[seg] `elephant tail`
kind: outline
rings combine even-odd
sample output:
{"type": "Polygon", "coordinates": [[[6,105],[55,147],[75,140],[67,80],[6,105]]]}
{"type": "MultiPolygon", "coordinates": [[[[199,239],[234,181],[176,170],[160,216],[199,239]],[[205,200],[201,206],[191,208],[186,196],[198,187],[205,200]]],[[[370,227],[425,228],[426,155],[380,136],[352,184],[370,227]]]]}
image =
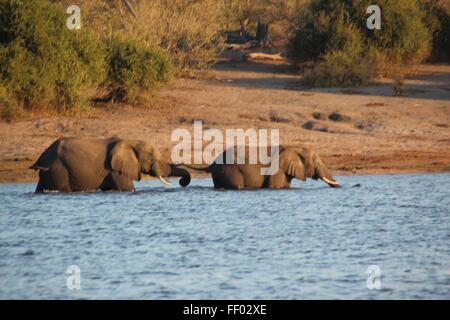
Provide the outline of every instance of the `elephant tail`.
{"type": "Polygon", "coordinates": [[[47,171],[49,170],[49,166],[43,158],[45,153],[41,155],[41,156],[33,165],[29,167],[29,169],[38,170],[47,171]]]}
{"type": "Polygon", "coordinates": [[[34,164],[28,168],[30,169],[37,170],[48,171],[49,169],[49,168],[41,166],[36,163],[34,164]]]}
{"type": "Polygon", "coordinates": [[[211,166],[213,165],[205,164],[180,164],[177,166],[183,166],[190,169],[199,170],[197,171],[211,172],[211,166]]]}
{"type": "Polygon", "coordinates": [[[51,165],[56,158],[57,156],[57,150],[60,144],[60,139],[59,139],[54,142],[42,153],[38,159],[33,165],[28,168],[30,169],[37,170],[48,171],[51,165]]]}

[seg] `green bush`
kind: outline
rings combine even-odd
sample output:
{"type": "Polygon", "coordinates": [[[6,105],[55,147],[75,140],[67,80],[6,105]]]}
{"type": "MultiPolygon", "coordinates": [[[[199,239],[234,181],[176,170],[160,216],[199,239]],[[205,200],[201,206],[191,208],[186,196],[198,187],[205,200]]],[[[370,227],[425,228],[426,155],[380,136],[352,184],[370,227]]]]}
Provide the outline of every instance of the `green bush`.
{"type": "Polygon", "coordinates": [[[339,50],[346,50],[353,53],[357,53],[363,50],[363,45],[362,35],[354,23],[348,20],[345,13],[342,9],[339,4],[332,3],[333,5],[332,14],[321,10],[317,11],[317,16],[312,17],[312,13],[316,11],[315,7],[312,4],[309,11],[302,13],[299,19],[300,25],[289,42],[288,47],[288,53],[290,58],[296,63],[320,60],[327,52],[339,50]]]}
{"type": "Polygon", "coordinates": [[[432,50],[430,59],[434,61],[445,61],[450,62],[450,3],[446,0],[421,0],[421,5],[425,13],[425,17],[424,22],[432,36],[432,50]]]}
{"type": "Polygon", "coordinates": [[[132,40],[122,40],[114,37],[108,45],[108,79],[112,86],[112,98],[116,100],[133,100],[138,97],[142,90],[151,90],[157,88],[160,83],[169,80],[171,73],[171,64],[166,54],[162,49],[154,48],[145,48],[136,41],[132,40]]]}
{"type": "Polygon", "coordinates": [[[87,91],[104,80],[105,68],[104,64],[105,54],[98,41],[94,40],[88,30],[70,30],[65,26],[67,15],[60,7],[46,0],[0,0],[0,84],[8,89],[9,93],[13,95],[21,106],[28,110],[35,110],[50,108],[62,111],[72,110],[86,106],[88,98],[87,91]]]}
{"type": "MultiPolygon", "coordinates": [[[[382,23],[381,30],[368,30],[365,26],[365,19],[362,26],[368,38],[367,45],[375,48],[393,62],[402,65],[409,65],[419,63],[426,59],[431,50],[431,36],[423,21],[424,17],[424,13],[419,6],[417,0],[398,0],[394,1],[384,0],[378,0],[377,3],[380,7],[382,11],[382,23]]],[[[359,12],[364,19],[367,17],[364,10],[368,5],[373,4],[370,0],[363,0],[363,7],[359,12]]]]}
{"type": "Polygon", "coordinates": [[[323,61],[317,64],[313,70],[305,74],[304,81],[306,85],[321,87],[340,87],[361,86],[369,84],[375,73],[375,60],[373,56],[369,55],[360,55],[350,54],[341,50],[328,52],[324,57],[323,61]]]}
{"type": "Polygon", "coordinates": [[[311,83],[327,83],[331,85],[339,85],[339,79],[343,81],[342,85],[349,85],[353,82],[361,84],[369,82],[360,80],[360,75],[366,74],[375,76],[377,72],[383,70],[383,63],[387,62],[390,66],[395,65],[403,65],[419,63],[427,57],[431,48],[431,36],[423,21],[424,13],[416,0],[379,0],[374,2],[370,0],[345,0],[341,1],[327,0],[312,0],[307,10],[300,14],[297,27],[289,42],[288,53],[294,64],[300,64],[306,62],[315,62],[320,64],[313,73],[318,77],[316,82],[307,77],[311,83]],[[382,14],[382,21],[381,30],[369,30],[366,25],[366,20],[369,15],[365,12],[372,3],[380,6],[382,14]],[[365,61],[371,61],[371,66],[366,68],[360,64],[365,61]],[[343,79],[342,70],[352,73],[347,78],[343,79]],[[331,79],[324,79],[325,74],[331,79]],[[339,62],[345,64],[340,67],[339,62]]]}

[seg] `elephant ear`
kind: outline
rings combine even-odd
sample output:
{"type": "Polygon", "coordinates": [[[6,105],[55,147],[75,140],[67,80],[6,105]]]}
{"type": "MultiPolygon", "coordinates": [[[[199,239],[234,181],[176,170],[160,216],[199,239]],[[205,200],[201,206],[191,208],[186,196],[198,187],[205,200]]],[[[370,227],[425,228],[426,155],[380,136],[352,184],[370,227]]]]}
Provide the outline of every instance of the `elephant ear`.
{"type": "Polygon", "coordinates": [[[298,153],[288,149],[283,151],[280,155],[280,167],[285,173],[287,175],[303,181],[306,181],[305,167],[301,158],[298,153]]]}
{"type": "Polygon", "coordinates": [[[134,180],[140,180],[140,166],[134,150],[130,145],[123,141],[117,143],[112,149],[110,155],[110,161],[109,163],[112,171],[117,172],[130,178],[134,180]]]}

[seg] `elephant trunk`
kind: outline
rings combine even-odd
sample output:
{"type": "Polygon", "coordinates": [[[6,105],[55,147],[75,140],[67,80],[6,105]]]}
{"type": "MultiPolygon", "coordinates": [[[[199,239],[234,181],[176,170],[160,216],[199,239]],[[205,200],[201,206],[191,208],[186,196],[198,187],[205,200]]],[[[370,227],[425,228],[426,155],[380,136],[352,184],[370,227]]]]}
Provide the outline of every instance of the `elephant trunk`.
{"type": "Polygon", "coordinates": [[[191,175],[190,174],[186,169],[180,168],[174,165],[171,165],[171,172],[169,176],[180,177],[179,183],[182,187],[186,187],[190,183],[191,179],[191,175]]]}
{"type": "Polygon", "coordinates": [[[316,172],[318,178],[319,178],[333,188],[339,188],[340,186],[339,182],[335,180],[331,174],[330,174],[328,169],[324,166],[321,166],[316,172]]]}
{"type": "Polygon", "coordinates": [[[191,179],[190,173],[185,169],[179,168],[175,165],[160,161],[153,162],[153,164],[149,173],[151,175],[157,177],[165,184],[171,185],[163,177],[183,177],[179,180],[179,184],[184,187],[190,183],[191,179]]]}
{"type": "Polygon", "coordinates": [[[321,179],[325,182],[331,187],[335,188],[339,188],[340,186],[339,182],[338,182],[333,178],[331,176],[329,177],[321,177],[321,179]]]}

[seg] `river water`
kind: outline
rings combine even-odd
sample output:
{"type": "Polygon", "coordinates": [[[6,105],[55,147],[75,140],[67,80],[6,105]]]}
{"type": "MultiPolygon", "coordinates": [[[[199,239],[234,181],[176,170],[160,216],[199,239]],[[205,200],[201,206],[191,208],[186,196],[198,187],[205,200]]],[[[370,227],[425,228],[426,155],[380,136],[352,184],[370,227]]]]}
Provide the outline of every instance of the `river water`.
{"type": "Polygon", "coordinates": [[[415,174],[342,177],[337,177],[344,188],[332,190],[320,181],[296,182],[291,190],[226,191],[214,190],[210,179],[194,179],[188,188],[162,186],[157,180],[136,183],[137,193],[87,193],[34,195],[34,184],[0,184],[0,299],[272,299],[401,299],[424,298],[450,299],[450,174],[415,174]]]}

